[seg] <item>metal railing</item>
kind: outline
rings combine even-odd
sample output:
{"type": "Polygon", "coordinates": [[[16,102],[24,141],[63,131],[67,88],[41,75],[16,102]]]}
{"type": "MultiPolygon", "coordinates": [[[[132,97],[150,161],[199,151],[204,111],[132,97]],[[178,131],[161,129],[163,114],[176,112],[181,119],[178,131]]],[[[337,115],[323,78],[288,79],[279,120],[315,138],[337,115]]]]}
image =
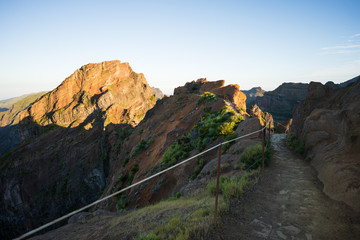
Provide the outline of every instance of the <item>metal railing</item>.
{"type": "MultiPolygon", "coordinates": [[[[214,149],[219,148],[218,161],[217,175],[216,194],[215,211],[214,215],[214,219],[216,222],[217,214],[218,197],[219,185],[220,169],[221,153],[221,146],[225,144],[230,143],[249,136],[253,135],[257,133],[262,132],[263,157],[262,170],[262,174],[264,171],[264,142],[266,131],[266,129],[270,122],[268,122],[264,127],[258,130],[242,136],[233,139],[225,142],[220,143],[191,157],[176,164],[170,167],[137,182],[131,185],[109,195],[91,203],[79,209],[73,211],[67,214],[48,223],[41,226],[22,235],[15,240],[23,239],[32,235],[42,230],[63,220],[70,217],[95,205],[99,203],[117,195],[145,182],[169,171],[169,170],[173,169],[190,161],[214,149]]],[[[270,138],[270,126],[269,128],[269,140],[270,138]]]]}

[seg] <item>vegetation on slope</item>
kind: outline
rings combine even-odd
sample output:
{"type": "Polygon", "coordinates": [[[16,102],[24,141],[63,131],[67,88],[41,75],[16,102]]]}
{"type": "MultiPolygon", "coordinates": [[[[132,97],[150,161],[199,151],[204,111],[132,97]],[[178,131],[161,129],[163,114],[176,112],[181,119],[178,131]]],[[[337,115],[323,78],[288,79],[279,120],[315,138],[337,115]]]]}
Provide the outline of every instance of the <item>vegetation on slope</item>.
{"type": "MultiPolygon", "coordinates": [[[[234,137],[234,132],[239,123],[244,120],[244,117],[235,111],[226,104],[220,111],[214,111],[212,112],[210,107],[205,107],[204,113],[199,121],[193,126],[192,130],[174,143],[167,149],[163,156],[163,163],[165,163],[169,166],[176,164],[176,162],[189,156],[190,151],[197,149],[202,152],[208,144],[217,139],[220,135],[227,136],[231,135],[232,140],[234,137]]],[[[201,103],[216,100],[216,95],[212,94],[208,94],[204,93],[202,97],[199,101],[201,103]]]]}
{"type": "MultiPolygon", "coordinates": [[[[155,205],[138,210],[133,217],[131,213],[128,219],[136,218],[148,220],[157,216],[163,215],[167,216],[165,221],[153,221],[145,228],[138,222],[137,222],[140,232],[136,239],[139,240],[150,240],[163,239],[167,236],[167,239],[206,239],[209,230],[213,224],[214,210],[214,200],[216,182],[215,180],[208,183],[208,190],[198,195],[185,197],[176,198],[172,201],[163,201],[155,205]]],[[[222,212],[227,211],[229,206],[230,201],[239,198],[245,191],[258,182],[258,169],[250,172],[246,172],[238,178],[234,177],[222,177],[220,181],[219,194],[219,212],[220,218],[222,212]]]]}

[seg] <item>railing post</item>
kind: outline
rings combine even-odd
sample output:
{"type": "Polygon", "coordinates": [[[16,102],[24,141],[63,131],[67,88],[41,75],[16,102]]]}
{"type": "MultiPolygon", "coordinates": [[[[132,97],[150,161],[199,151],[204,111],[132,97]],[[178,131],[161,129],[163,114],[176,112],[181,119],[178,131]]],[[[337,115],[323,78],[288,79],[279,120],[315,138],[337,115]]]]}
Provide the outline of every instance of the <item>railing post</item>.
{"type": "Polygon", "coordinates": [[[265,158],[264,154],[265,150],[264,152],[265,148],[265,137],[266,127],[262,132],[262,178],[264,175],[264,156],[265,158]]]}
{"type": "Polygon", "coordinates": [[[217,216],[218,200],[219,185],[220,171],[221,154],[221,151],[222,145],[219,146],[218,157],[217,174],[216,190],[215,195],[216,195],[215,198],[215,203],[214,218],[214,222],[216,225],[217,216]]]}

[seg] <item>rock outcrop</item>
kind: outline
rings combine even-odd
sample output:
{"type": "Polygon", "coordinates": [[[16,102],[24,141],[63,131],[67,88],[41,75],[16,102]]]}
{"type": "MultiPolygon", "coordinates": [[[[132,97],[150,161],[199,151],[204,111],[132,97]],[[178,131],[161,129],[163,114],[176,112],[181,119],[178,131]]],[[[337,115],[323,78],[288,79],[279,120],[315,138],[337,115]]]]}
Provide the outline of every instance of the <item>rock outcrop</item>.
{"type": "Polygon", "coordinates": [[[174,91],[174,95],[189,93],[195,93],[202,94],[206,92],[211,92],[224,99],[229,101],[233,104],[235,108],[244,112],[246,111],[246,95],[239,90],[239,85],[235,84],[227,85],[229,86],[224,86],[225,82],[224,80],[220,80],[212,82],[207,82],[206,78],[202,78],[195,81],[189,82],[184,85],[186,86],[176,88],[174,91]]]}
{"type": "Polygon", "coordinates": [[[360,78],[355,82],[351,83],[345,87],[336,89],[314,82],[310,83],[307,98],[294,109],[294,119],[291,129],[291,133],[295,135],[305,147],[307,154],[307,159],[311,159],[311,163],[317,171],[319,179],[323,182],[324,186],[323,190],[327,195],[336,200],[344,202],[352,207],[357,211],[360,211],[360,108],[360,78]]]}
{"type": "Polygon", "coordinates": [[[290,120],[277,123],[276,127],[275,129],[277,133],[289,133],[290,131],[290,130],[292,123],[293,119],[290,119],[290,120]]]}
{"type": "Polygon", "coordinates": [[[293,108],[301,101],[305,99],[307,92],[308,84],[300,83],[284,83],[272,91],[265,92],[262,97],[258,97],[253,101],[247,103],[248,108],[255,104],[261,108],[265,112],[269,112],[273,117],[275,122],[288,121],[292,116],[293,108]]]}
{"type": "Polygon", "coordinates": [[[273,118],[271,114],[267,112],[263,112],[256,104],[252,106],[252,107],[249,111],[250,115],[255,117],[258,118],[262,126],[269,122],[271,127],[275,126],[274,125],[274,121],[273,118]]]}
{"type": "MultiPolygon", "coordinates": [[[[108,153],[110,148],[117,148],[111,145],[108,138],[110,129],[115,129],[120,133],[124,132],[128,133],[145,117],[145,113],[155,105],[156,99],[151,88],[147,83],[144,75],[133,72],[128,63],[121,63],[119,60],[94,64],[88,64],[77,70],[58,87],[40,98],[19,114],[19,124],[13,126],[17,131],[15,137],[21,144],[3,156],[0,160],[1,173],[0,178],[0,222],[2,239],[13,238],[42,224],[50,221],[76,208],[82,207],[88,203],[98,199],[106,185],[109,168],[109,160],[108,153]]],[[[8,135],[7,140],[12,136],[8,135]]],[[[125,136],[121,134],[119,138],[125,136]]]]}

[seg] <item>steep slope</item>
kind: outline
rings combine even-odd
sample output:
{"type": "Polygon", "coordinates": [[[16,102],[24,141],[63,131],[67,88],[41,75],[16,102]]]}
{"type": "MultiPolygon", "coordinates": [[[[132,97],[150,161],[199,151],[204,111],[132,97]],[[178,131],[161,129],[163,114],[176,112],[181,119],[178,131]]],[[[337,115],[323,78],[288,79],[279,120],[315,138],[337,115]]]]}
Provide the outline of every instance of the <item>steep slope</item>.
{"type": "MultiPolygon", "coordinates": [[[[246,134],[261,129],[263,121],[257,118],[264,115],[271,118],[270,114],[262,113],[259,108],[256,116],[250,117],[245,113],[245,95],[239,91],[237,85],[224,86],[224,81],[208,82],[204,79],[199,79],[176,89],[173,96],[166,97],[157,102],[156,106],[147,113],[145,118],[135,129],[133,133],[128,132],[124,129],[117,129],[118,126],[108,125],[109,138],[109,181],[102,196],[106,196],[133,183],[141,180],[157,172],[218,143],[223,140],[246,134]],[[235,99],[230,101],[225,99],[235,99]]],[[[206,188],[207,183],[216,176],[217,148],[201,157],[185,164],[126,192],[126,194],[120,195],[97,205],[98,210],[90,209],[94,213],[81,213],[71,218],[68,225],[33,239],[58,239],[65,238],[88,239],[133,239],[143,233],[148,232],[158,225],[167,225],[171,217],[180,216],[185,212],[191,211],[203,201],[203,194],[196,195],[206,188]],[[187,196],[180,201],[156,205],[152,204],[176,195],[187,196]],[[127,205],[130,205],[130,211],[122,212],[127,205]],[[137,211],[132,209],[142,207],[152,205],[137,211]],[[189,197],[194,195],[194,199],[189,201],[189,197]],[[111,210],[111,213],[103,209],[111,210]],[[92,223],[88,224],[89,218],[92,223]]],[[[247,147],[258,144],[261,138],[261,132],[230,145],[224,146],[222,160],[223,165],[221,169],[223,176],[239,176],[244,173],[245,165],[239,165],[239,160],[246,151],[247,147]]],[[[204,212],[204,217],[210,220],[203,226],[208,229],[213,216],[207,208],[204,212]]],[[[213,198],[209,203],[209,209],[213,208],[213,198]]]]}
{"type": "Polygon", "coordinates": [[[324,185],[324,192],[332,198],[339,201],[343,201],[352,207],[357,211],[360,211],[360,140],[360,79],[343,88],[333,89],[316,82],[310,83],[307,98],[294,109],[294,119],[290,132],[300,140],[300,144],[304,145],[307,155],[307,159],[311,159],[311,163],[318,172],[318,176],[324,185]]]}
{"type": "MultiPolygon", "coordinates": [[[[308,84],[300,83],[284,83],[273,91],[265,92],[262,97],[256,97],[256,100],[249,104],[251,105],[255,104],[259,106],[262,110],[270,113],[273,117],[275,122],[279,122],[289,120],[292,116],[293,108],[301,101],[305,99],[307,92],[308,84]]],[[[248,109],[250,107],[248,104],[248,109]]]]}
{"type": "MultiPolygon", "coordinates": [[[[107,195],[132,183],[138,181],[187,157],[195,154],[207,147],[221,140],[224,136],[228,135],[242,118],[241,113],[246,114],[241,108],[246,108],[245,103],[246,96],[239,90],[239,86],[235,85],[224,86],[224,81],[208,82],[204,79],[199,79],[176,89],[171,97],[165,97],[156,103],[156,106],[147,113],[145,118],[135,129],[125,142],[120,142],[119,137],[123,132],[114,130],[109,136],[109,141],[113,147],[109,151],[110,167],[109,183],[106,188],[103,195],[107,195]],[[225,124],[229,131],[221,134],[219,128],[225,124]],[[230,123],[232,118],[235,123],[230,123]],[[209,125],[204,126],[205,122],[209,125]],[[215,118],[219,119],[217,123],[215,118]]],[[[108,204],[107,208],[111,210],[121,209],[128,204],[134,207],[144,206],[174,195],[188,182],[190,177],[196,177],[194,170],[197,166],[201,170],[202,165],[195,161],[166,174],[159,178],[149,182],[143,186],[133,189],[122,196],[112,199],[108,204]]],[[[204,157],[205,164],[213,153],[209,155],[204,157]]]]}
{"type": "Polygon", "coordinates": [[[96,199],[100,196],[105,185],[109,171],[108,152],[109,148],[107,126],[111,126],[132,131],[132,128],[144,118],[146,111],[153,107],[156,101],[155,97],[144,76],[133,72],[128,63],[120,63],[120,61],[112,61],[95,64],[88,64],[77,70],[58,87],[37,100],[29,107],[19,114],[20,123],[13,126],[17,133],[16,140],[23,140],[21,144],[0,159],[1,172],[0,177],[0,220],[2,239],[12,238],[25,231],[30,230],[61,215],[96,199]]]}

